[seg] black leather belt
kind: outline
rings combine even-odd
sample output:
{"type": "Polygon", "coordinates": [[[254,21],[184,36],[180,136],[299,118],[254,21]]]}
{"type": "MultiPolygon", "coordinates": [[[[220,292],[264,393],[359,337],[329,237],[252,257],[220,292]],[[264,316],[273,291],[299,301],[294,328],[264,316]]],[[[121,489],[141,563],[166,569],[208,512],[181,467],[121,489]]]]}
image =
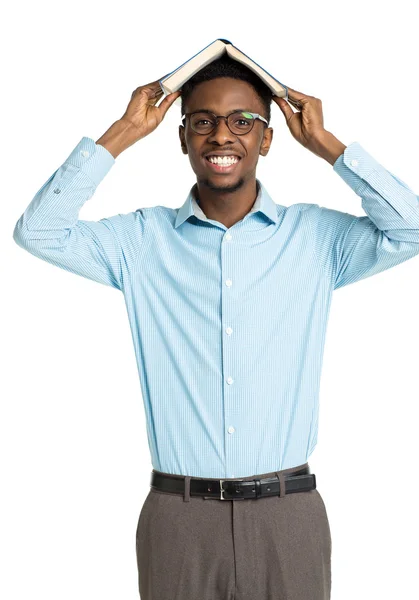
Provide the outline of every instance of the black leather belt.
{"type": "MultiPolygon", "coordinates": [[[[210,479],[190,478],[190,495],[228,500],[256,499],[261,497],[280,496],[280,481],[278,477],[258,478],[257,476],[253,479],[248,480],[232,479],[222,479],[218,480],[210,479]]],[[[316,481],[315,474],[310,472],[310,468],[306,467],[284,477],[285,489],[285,494],[308,491],[316,489],[316,481]]],[[[155,489],[171,493],[184,494],[185,490],[185,478],[181,476],[163,474],[152,470],[150,486],[155,489]]]]}

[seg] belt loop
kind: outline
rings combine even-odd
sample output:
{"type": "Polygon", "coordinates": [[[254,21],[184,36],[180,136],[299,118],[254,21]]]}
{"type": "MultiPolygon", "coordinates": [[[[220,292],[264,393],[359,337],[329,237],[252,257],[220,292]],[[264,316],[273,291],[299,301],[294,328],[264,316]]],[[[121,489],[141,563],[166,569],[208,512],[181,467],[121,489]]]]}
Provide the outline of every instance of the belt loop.
{"type": "Polygon", "coordinates": [[[184,501],[190,501],[190,484],[191,476],[185,476],[184,479],[184,501]]]}
{"type": "Polygon", "coordinates": [[[279,496],[279,497],[283,497],[286,495],[285,490],[285,475],[282,473],[277,471],[276,474],[279,480],[280,491],[279,496]]]}

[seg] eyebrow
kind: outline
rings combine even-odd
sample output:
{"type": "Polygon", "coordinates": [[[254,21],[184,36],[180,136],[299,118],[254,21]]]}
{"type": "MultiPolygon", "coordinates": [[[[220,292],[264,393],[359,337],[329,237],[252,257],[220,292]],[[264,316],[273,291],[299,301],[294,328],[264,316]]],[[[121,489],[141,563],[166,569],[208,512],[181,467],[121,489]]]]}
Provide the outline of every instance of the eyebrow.
{"type": "MultiPolygon", "coordinates": [[[[241,108],[238,108],[231,110],[226,116],[235,112],[253,112],[252,110],[248,109],[241,108]]],[[[214,112],[208,109],[198,109],[193,111],[194,112],[201,112],[215,114],[214,112]]]]}

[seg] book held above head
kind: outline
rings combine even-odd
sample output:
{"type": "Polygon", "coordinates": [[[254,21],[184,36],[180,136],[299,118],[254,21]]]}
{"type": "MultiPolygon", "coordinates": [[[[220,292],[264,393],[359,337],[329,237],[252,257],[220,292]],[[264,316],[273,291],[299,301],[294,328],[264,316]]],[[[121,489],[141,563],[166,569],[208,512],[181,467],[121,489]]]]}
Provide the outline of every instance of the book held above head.
{"type": "MultiPolygon", "coordinates": [[[[178,91],[186,81],[187,81],[200,70],[208,64],[226,54],[235,60],[243,64],[255,73],[271,90],[273,95],[288,100],[288,88],[269,73],[257,63],[236,47],[229,40],[223,39],[217,39],[204,48],[173,71],[169,73],[159,80],[160,87],[165,95],[178,91]]],[[[180,105],[181,99],[177,98],[174,103],[180,105]]]]}

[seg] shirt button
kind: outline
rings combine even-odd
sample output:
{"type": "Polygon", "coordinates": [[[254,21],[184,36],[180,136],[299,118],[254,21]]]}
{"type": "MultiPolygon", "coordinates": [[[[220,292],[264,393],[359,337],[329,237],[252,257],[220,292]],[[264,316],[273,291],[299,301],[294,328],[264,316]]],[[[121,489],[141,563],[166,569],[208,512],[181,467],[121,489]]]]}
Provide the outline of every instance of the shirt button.
{"type": "Polygon", "coordinates": [[[226,285],[229,287],[233,286],[232,285],[232,281],[231,279],[227,279],[226,281],[226,285]]]}
{"type": "Polygon", "coordinates": [[[233,379],[230,375],[227,379],[227,383],[230,384],[234,383],[233,382],[233,379]]]}
{"type": "Polygon", "coordinates": [[[231,334],[233,330],[232,329],[231,327],[227,327],[226,329],[226,333],[229,335],[231,334]]]}
{"type": "Polygon", "coordinates": [[[61,192],[62,191],[58,188],[56,188],[52,191],[57,194],[61,192]]]}
{"type": "Polygon", "coordinates": [[[234,433],[235,429],[233,426],[229,426],[228,429],[228,433],[234,433]]]}
{"type": "Polygon", "coordinates": [[[358,161],[357,159],[353,159],[350,164],[352,165],[350,166],[356,166],[358,165],[358,161]]]}
{"type": "Polygon", "coordinates": [[[84,150],[83,150],[79,153],[81,153],[83,157],[88,157],[90,153],[88,151],[84,150]]]}
{"type": "Polygon", "coordinates": [[[231,240],[232,239],[232,235],[229,233],[228,232],[225,236],[226,241],[227,240],[231,240]]]}

